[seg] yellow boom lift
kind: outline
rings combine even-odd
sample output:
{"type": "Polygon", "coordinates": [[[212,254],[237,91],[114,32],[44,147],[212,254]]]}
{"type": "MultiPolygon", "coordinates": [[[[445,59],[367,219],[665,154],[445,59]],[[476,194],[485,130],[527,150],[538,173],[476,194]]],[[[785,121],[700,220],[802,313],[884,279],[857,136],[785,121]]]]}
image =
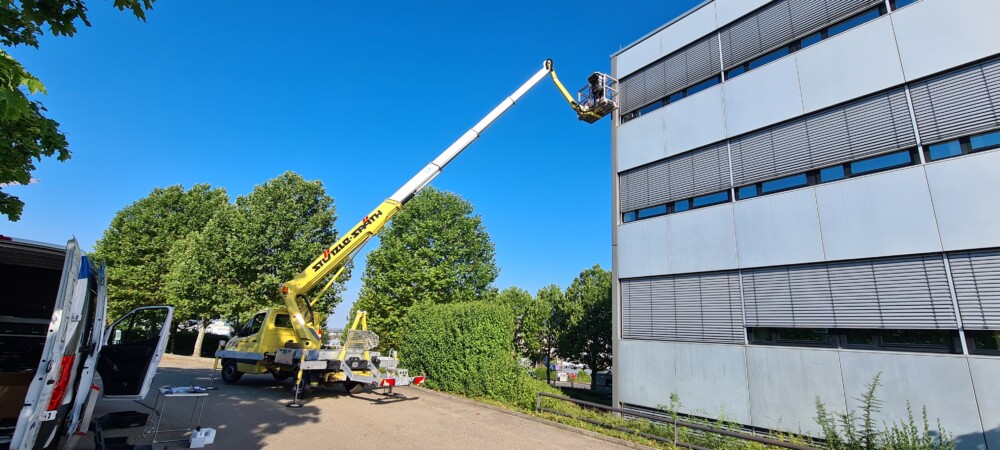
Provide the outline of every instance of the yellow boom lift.
{"type": "Polygon", "coordinates": [[[221,361],[223,381],[229,384],[237,383],[243,374],[270,374],[280,381],[295,375],[295,401],[288,406],[299,406],[298,398],[314,386],[343,383],[347,392],[356,393],[366,386],[389,388],[422,383],[424,376],[410,377],[406,370],[397,368],[395,354],[385,355],[372,351],[378,345],[378,336],[367,329],[365,311],[358,312],[346,336],[346,341],[340,350],[325,348],[317,330],[323,325],[318,323],[312,307],[340,276],[353,258],[370,239],[376,235],[403,206],[438,175],[446,165],[480,136],[482,132],[511,107],[528,91],[549,75],[582,122],[594,123],[618,107],[617,81],[607,75],[597,72],[588,77],[588,84],[581,88],[575,100],[558,79],[551,60],[546,60],[540,70],[392,195],[378,206],[292,279],[279,286],[285,305],[259,312],[216,354],[217,362],[221,361]],[[310,297],[310,293],[325,280],[325,284],[310,297]]]}

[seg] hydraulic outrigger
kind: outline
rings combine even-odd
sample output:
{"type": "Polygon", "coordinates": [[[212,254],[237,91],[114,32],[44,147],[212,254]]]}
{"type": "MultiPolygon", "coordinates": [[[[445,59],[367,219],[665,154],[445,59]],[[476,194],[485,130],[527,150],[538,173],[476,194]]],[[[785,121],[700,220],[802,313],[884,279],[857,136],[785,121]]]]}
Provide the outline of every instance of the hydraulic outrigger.
{"type": "Polygon", "coordinates": [[[441,173],[443,168],[480,136],[482,132],[510,108],[548,74],[581,121],[593,123],[614,111],[618,107],[617,81],[608,75],[597,72],[588,77],[588,84],[578,91],[577,100],[573,98],[556,76],[552,60],[546,60],[541,69],[387,199],[374,209],[291,280],[279,285],[285,306],[262,312],[261,326],[254,330],[244,330],[241,336],[233,339],[215,355],[222,361],[224,382],[235,382],[244,373],[271,373],[278,379],[296,373],[296,404],[300,387],[318,384],[346,383],[349,391],[359,387],[363,384],[386,387],[419,384],[423,377],[410,378],[403,369],[395,369],[395,358],[369,352],[377,343],[377,335],[366,330],[365,312],[359,312],[348,335],[348,342],[340,353],[323,348],[312,308],[343,272],[355,255],[425,186],[441,173]],[[286,323],[281,315],[287,315],[295,340],[269,339],[263,334],[280,332],[278,322],[286,323]],[[391,378],[384,377],[380,370],[392,365],[391,378]],[[325,280],[325,284],[311,298],[306,295],[325,280]]]}

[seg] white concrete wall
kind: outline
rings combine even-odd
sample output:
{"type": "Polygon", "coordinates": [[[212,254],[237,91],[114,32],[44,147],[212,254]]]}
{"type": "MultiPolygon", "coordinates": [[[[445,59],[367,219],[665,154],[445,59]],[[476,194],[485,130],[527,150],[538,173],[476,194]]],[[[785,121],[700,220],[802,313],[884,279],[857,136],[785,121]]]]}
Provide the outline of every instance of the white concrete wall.
{"type": "Polygon", "coordinates": [[[716,7],[717,25],[720,28],[746,15],[760,7],[770,2],[772,0],[715,0],[716,7]]]}
{"type": "Polygon", "coordinates": [[[812,112],[904,83],[903,75],[889,17],[882,17],[841,34],[834,36],[795,53],[802,93],[802,100],[805,113],[812,112]]]}
{"type": "Polygon", "coordinates": [[[669,227],[667,215],[620,225],[619,230],[618,252],[625,257],[620,259],[618,269],[620,278],[629,278],[670,273],[669,258],[669,227]]]}
{"type": "Polygon", "coordinates": [[[891,14],[903,70],[907,80],[914,80],[993,55],[997,53],[997,44],[1000,40],[1000,28],[997,24],[997,19],[1000,15],[1000,2],[993,0],[923,0],[891,14]]]}
{"type": "Polygon", "coordinates": [[[747,347],[747,367],[750,397],[753,413],[751,424],[759,427],[800,431],[812,435],[821,435],[821,429],[812,418],[816,416],[815,398],[819,398],[830,413],[846,411],[845,392],[841,374],[839,351],[818,351],[811,349],[758,346],[747,347]]]}
{"type": "Polygon", "coordinates": [[[616,146],[619,150],[617,154],[617,171],[623,171],[649,163],[666,157],[666,150],[667,142],[665,130],[665,119],[666,111],[663,107],[648,114],[639,117],[617,127],[616,146]]]}
{"type": "Polygon", "coordinates": [[[881,374],[876,396],[884,404],[876,419],[879,423],[906,418],[907,400],[919,421],[922,407],[926,406],[933,426],[939,418],[945,430],[955,435],[959,449],[984,449],[984,424],[991,447],[1000,443],[1000,413],[992,406],[1000,394],[1000,358],[850,350],[682,343],[622,340],[619,345],[618,365],[615,374],[621,402],[653,408],[669,406],[671,393],[677,394],[681,403],[680,412],[711,418],[722,417],[755,426],[782,429],[817,436],[822,433],[815,421],[817,396],[830,413],[859,409],[861,396],[877,374],[881,374]],[[980,421],[980,407],[984,413],[980,421]]]}
{"type": "Polygon", "coordinates": [[[880,257],[940,251],[941,247],[926,181],[922,167],[912,167],[815,186],[825,253],[827,260],[838,260],[880,257]]]}
{"type": "Polygon", "coordinates": [[[995,247],[1000,246],[1000,208],[994,206],[1000,198],[1000,151],[991,151],[986,153],[974,154],[927,164],[926,172],[945,251],[995,247]]]}
{"type": "Polygon", "coordinates": [[[617,55],[617,71],[618,78],[622,78],[651,63],[695,41],[716,30],[716,15],[714,2],[707,4],[666,28],[644,39],[617,55]]]}
{"type": "Polygon", "coordinates": [[[735,136],[804,114],[803,106],[795,56],[789,55],[723,83],[727,130],[730,137],[735,136]]]}
{"type": "Polygon", "coordinates": [[[794,264],[825,260],[814,189],[808,188],[770,195],[738,202],[734,204],[736,233],[739,256],[739,264],[741,268],[794,264]]]}
{"type": "Polygon", "coordinates": [[[672,156],[726,139],[725,117],[723,113],[723,103],[722,86],[718,85],[665,107],[665,111],[666,147],[667,156],[672,156]]]}
{"type": "Polygon", "coordinates": [[[724,204],[684,212],[667,216],[670,221],[670,237],[669,252],[671,273],[685,273],[734,269],[738,266],[735,248],[735,233],[733,227],[733,204],[724,204]]]}

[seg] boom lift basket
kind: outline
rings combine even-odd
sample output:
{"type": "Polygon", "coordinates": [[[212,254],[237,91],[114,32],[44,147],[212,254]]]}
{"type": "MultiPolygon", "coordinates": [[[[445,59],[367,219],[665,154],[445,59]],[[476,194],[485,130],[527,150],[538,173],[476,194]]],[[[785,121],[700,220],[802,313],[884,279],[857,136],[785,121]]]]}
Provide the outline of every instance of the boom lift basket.
{"type": "Polygon", "coordinates": [[[368,351],[378,346],[379,338],[377,334],[371,331],[353,329],[348,331],[344,346],[346,349],[348,354],[356,354],[368,351]]]}
{"type": "Polygon", "coordinates": [[[580,119],[589,123],[593,123],[614,111],[618,106],[618,84],[617,80],[606,74],[596,72],[588,77],[588,84],[578,91],[578,103],[582,111],[578,114],[580,119]]]}

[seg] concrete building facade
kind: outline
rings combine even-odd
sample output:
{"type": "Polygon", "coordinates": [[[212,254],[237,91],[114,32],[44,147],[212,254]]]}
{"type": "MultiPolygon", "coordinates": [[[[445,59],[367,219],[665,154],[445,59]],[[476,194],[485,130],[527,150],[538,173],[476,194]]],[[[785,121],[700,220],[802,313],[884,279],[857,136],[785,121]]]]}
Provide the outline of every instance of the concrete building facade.
{"type": "Polygon", "coordinates": [[[1000,178],[1000,0],[709,0],[612,56],[613,75],[619,80],[621,106],[613,124],[614,403],[626,408],[655,409],[670,403],[671,394],[678,394],[683,414],[726,418],[748,426],[817,435],[815,399],[838,411],[856,408],[864,386],[880,373],[881,422],[905,418],[908,400],[918,412],[922,406],[959,440],[959,448],[1000,448],[1000,178]]]}

